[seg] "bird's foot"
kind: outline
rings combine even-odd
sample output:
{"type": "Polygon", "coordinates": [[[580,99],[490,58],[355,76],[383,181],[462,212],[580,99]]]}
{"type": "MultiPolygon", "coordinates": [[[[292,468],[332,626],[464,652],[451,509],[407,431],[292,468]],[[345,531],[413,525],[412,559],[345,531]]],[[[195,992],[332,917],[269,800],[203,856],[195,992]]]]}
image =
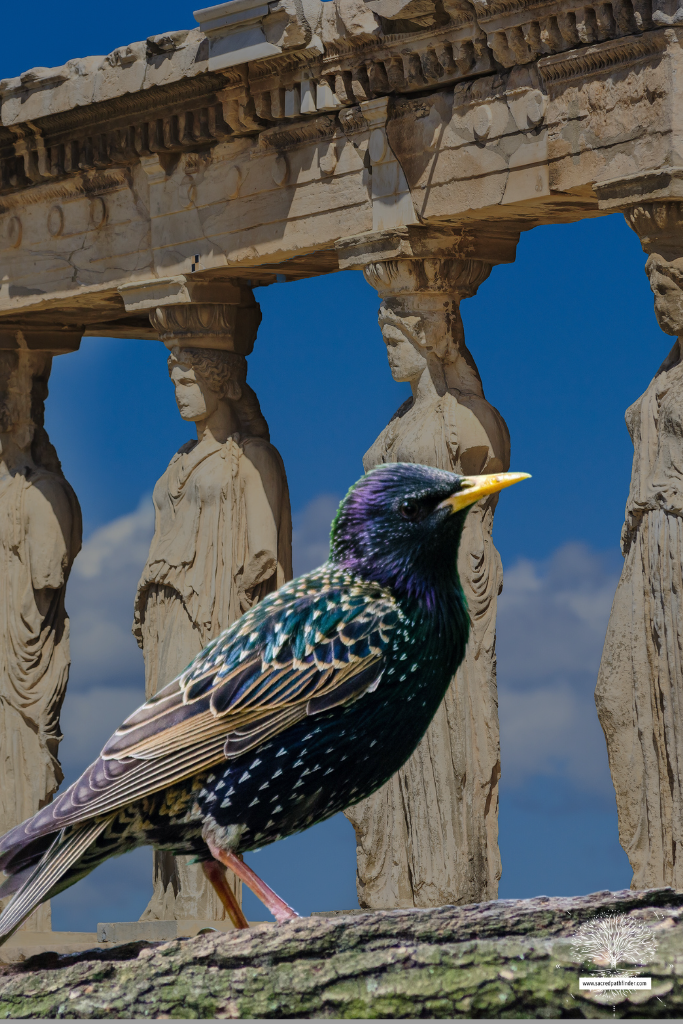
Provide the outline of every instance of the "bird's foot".
{"type": "Polygon", "coordinates": [[[240,905],[226,878],[226,867],[216,859],[202,862],[202,868],[205,874],[226,910],[233,924],[236,929],[244,929],[249,927],[240,905]]]}
{"type": "Polygon", "coordinates": [[[213,857],[239,877],[243,882],[263,903],[279,924],[299,917],[297,913],[287,904],[238,857],[232,853],[221,850],[210,841],[207,844],[213,857]]]}

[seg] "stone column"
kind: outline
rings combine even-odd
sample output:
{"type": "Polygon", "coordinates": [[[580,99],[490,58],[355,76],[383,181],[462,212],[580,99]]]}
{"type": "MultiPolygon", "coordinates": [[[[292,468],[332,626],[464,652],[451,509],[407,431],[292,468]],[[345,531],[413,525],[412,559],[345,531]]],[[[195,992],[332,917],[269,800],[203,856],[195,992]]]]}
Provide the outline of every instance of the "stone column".
{"type": "MultiPolygon", "coordinates": [[[[472,903],[496,898],[501,870],[497,819],[500,754],[497,702],[495,643],[496,602],[502,587],[502,565],[491,538],[497,495],[475,506],[468,516],[459,555],[459,571],[469,605],[472,627],[465,659],[425,737],[408,763],[376,794],[347,811],[357,835],[359,901],[362,907],[386,909],[472,903]]],[[[365,277],[381,296],[379,320],[394,380],[410,382],[412,393],[364,456],[365,470],[383,462],[408,460],[470,475],[508,470],[510,447],[507,426],[498,411],[486,401],[476,364],[466,346],[458,303],[473,294],[491,272],[491,261],[443,257],[401,258],[404,254],[429,251],[428,237],[409,230],[392,248],[400,258],[362,263],[365,277]]],[[[354,239],[342,258],[349,259],[349,250],[386,255],[387,242],[364,244],[354,239]]],[[[452,235],[431,249],[456,249],[452,235]]],[[[506,254],[514,259],[514,239],[506,254]]]]}
{"type": "Polygon", "coordinates": [[[654,296],[655,315],[662,330],[677,339],[642,396],[626,412],[626,421],[635,448],[622,540],[624,566],[612,607],[595,695],[599,718],[606,737],[611,772],[617,799],[620,840],[633,869],[632,888],[640,889],[667,885],[683,890],[683,512],[683,271],[683,202],[665,201],[635,205],[624,214],[648,255],[645,267],[654,296]]]}
{"type": "MultiPolygon", "coordinates": [[[[196,436],[181,447],[154,489],[155,532],[136,595],[134,633],[144,653],[147,698],[171,681],[210,641],[258,601],[291,578],[291,515],[285,470],[279,452],[270,444],[268,427],[253,390],[246,384],[248,354],[252,351],[261,314],[250,288],[231,284],[207,285],[175,279],[175,285],[150,283],[151,299],[164,300],[152,308],[149,319],[169,351],[169,371],[181,417],[196,427],[196,436]]],[[[199,867],[166,851],[155,853],[154,895],[141,920],[220,921],[229,926],[225,912],[199,867]]],[[[145,300],[143,285],[127,292],[126,301],[139,307],[145,300]]],[[[242,883],[230,876],[238,897],[242,883]]]]}
{"type": "MultiPolygon", "coordinates": [[[[81,546],[81,514],[78,500],[63,474],[60,463],[44,427],[44,409],[53,354],[77,349],[81,332],[38,331],[4,328],[0,332],[0,835],[48,804],[64,778],[58,758],[61,711],[69,675],[69,622],[65,607],[65,589],[72,563],[81,546]]],[[[32,931],[51,931],[50,907],[48,902],[37,909],[21,928],[32,931]]]]}

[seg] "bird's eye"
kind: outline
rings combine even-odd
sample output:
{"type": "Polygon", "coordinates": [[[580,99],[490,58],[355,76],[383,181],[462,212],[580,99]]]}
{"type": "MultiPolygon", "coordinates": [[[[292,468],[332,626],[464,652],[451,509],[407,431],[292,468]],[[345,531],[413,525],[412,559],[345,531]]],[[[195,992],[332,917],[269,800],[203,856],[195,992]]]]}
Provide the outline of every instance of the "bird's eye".
{"type": "Polygon", "coordinates": [[[408,499],[402,503],[399,509],[400,515],[407,520],[414,520],[417,516],[419,512],[419,506],[416,501],[408,499]]]}

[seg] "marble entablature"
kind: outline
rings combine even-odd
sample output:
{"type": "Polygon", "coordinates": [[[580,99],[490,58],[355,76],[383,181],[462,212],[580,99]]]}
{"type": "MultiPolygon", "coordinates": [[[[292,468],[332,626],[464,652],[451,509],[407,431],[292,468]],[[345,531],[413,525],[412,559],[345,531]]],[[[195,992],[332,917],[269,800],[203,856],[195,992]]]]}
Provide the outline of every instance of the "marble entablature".
{"type": "Polygon", "coordinates": [[[245,278],[257,283],[329,272],[339,268],[339,240],[416,225],[450,230],[462,256],[481,248],[478,232],[486,234],[490,262],[498,262],[495,226],[505,235],[543,223],[576,220],[645,199],[683,197],[677,105],[681,40],[676,15],[630,0],[578,8],[572,3],[447,3],[442,11],[427,0],[346,0],[269,3],[258,7],[236,0],[197,15],[206,30],[171,32],[117,49],[107,56],[73,60],[59,68],[38,68],[0,83],[1,129],[0,251],[3,264],[0,309],[0,343],[12,348],[11,332],[50,330],[148,337],[148,318],[125,303],[125,286],[198,274],[195,280],[245,278]],[[240,55],[260,50],[268,53],[242,64],[240,55]]]}

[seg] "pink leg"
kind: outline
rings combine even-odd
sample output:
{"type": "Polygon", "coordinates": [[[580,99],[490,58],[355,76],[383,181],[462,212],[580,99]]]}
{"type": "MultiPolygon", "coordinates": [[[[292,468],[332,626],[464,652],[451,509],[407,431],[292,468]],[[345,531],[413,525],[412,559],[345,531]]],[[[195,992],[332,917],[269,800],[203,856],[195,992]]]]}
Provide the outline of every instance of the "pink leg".
{"type": "Polygon", "coordinates": [[[295,911],[281,899],[240,859],[235,854],[221,850],[209,841],[207,844],[213,857],[227,867],[242,880],[245,885],[259,898],[279,923],[300,917],[295,911]]]}
{"type": "Polygon", "coordinates": [[[240,929],[248,929],[249,925],[234,893],[227,881],[225,867],[215,859],[201,863],[205,875],[213,887],[221,902],[225,908],[235,928],[240,929]]]}

